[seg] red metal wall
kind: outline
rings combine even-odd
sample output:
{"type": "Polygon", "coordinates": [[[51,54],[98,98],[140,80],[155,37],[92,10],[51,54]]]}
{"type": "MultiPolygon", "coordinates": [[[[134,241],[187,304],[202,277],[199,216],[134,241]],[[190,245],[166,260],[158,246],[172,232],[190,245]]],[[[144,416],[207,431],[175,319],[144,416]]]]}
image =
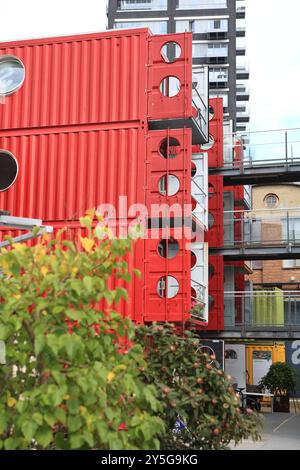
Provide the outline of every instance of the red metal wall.
{"type": "MultiPolygon", "coordinates": [[[[118,199],[120,195],[128,195],[128,205],[144,202],[146,138],[145,132],[137,127],[133,127],[126,129],[96,129],[83,131],[79,128],[47,133],[37,130],[26,133],[0,131],[0,148],[8,150],[14,154],[19,164],[19,173],[16,183],[6,192],[0,194],[0,207],[9,211],[16,216],[40,218],[46,221],[70,220],[77,219],[89,208],[96,207],[101,203],[109,203],[118,206],[118,199]]],[[[114,217],[120,217],[119,212],[114,217]]]]}
{"type": "Polygon", "coordinates": [[[0,55],[12,54],[18,57],[24,63],[26,76],[24,83],[20,90],[5,100],[5,106],[0,106],[0,128],[5,129],[63,126],[89,123],[90,124],[140,120],[145,118],[147,107],[147,95],[145,91],[147,79],[148,45],[149,31],[142,29],[128,32],[119,30],[96,34],[4,43],[0,44],[0,55]]]}

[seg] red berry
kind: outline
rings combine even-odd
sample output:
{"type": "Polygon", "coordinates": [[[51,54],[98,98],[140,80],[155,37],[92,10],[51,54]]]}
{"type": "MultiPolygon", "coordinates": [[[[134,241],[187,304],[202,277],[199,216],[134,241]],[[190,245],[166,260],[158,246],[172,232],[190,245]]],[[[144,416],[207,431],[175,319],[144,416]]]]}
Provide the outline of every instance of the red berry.
{"type": "Polygon", "coordinates": [[[217,435],[220,433],[220,429],[219,428],[215,428],[213,431],[214,434],[217,435]]]}

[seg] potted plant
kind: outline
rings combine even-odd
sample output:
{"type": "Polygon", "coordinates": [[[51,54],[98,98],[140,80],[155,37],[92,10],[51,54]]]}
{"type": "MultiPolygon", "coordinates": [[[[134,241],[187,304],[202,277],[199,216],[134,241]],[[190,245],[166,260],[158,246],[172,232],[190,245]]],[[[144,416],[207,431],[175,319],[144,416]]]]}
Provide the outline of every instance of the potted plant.
{"type": "Polygon", "coordinates": [[[267,374],[261,379],[260,384],[263,387],[269,390],[274,396],[274,411],[281,412],[289,412],[290,410],[289,403],[290,393],[295,392],[296,387],[297,383],[297,375],[294,369],[287,364],[282,362],[277,362],[272,364],[267,374]]]}

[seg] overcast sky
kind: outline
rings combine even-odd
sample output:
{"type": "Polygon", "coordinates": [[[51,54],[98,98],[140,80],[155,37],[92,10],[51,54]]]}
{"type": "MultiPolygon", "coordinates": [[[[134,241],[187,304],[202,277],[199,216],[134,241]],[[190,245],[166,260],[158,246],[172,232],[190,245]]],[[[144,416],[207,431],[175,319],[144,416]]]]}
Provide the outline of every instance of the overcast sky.
{"type": "MultiPolygon", "coordinates": [[[[251,130],[280,128],[285,127],[300,127],[300,50],[299,32],[300,0],[284,0],[283,2],[271,0],[247,0],[247,42],[248,60],[250,67],[250,102],[251,130]]],[[[80,33],[105,30],[106,21],[106,0],[0,0],[0,41],[16,39],[80,33]]]]}

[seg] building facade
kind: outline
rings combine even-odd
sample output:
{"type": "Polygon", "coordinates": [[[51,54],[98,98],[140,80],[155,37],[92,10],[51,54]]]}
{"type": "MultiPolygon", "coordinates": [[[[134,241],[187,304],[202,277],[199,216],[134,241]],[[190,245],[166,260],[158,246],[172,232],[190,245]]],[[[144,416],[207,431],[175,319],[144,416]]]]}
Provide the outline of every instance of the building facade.
{"type": "Polygon", "coordinates": [[[148,26],[154,34],[169,34],[188,31],[193,33],[193,67],[195,77],[199,68],[203,63],[209,66],[210,98],[218,97],[223,98],[224,119],[232,122],[232,130],[245,131],[249,120],[249,112],[248,108],[249,94],[247,83],[249,72],[245,63],[245,36],[246,32],[245,19],[246,10],[245,1],[237,0],[108,0],[108,28],[128,28],[148,26]]]}

